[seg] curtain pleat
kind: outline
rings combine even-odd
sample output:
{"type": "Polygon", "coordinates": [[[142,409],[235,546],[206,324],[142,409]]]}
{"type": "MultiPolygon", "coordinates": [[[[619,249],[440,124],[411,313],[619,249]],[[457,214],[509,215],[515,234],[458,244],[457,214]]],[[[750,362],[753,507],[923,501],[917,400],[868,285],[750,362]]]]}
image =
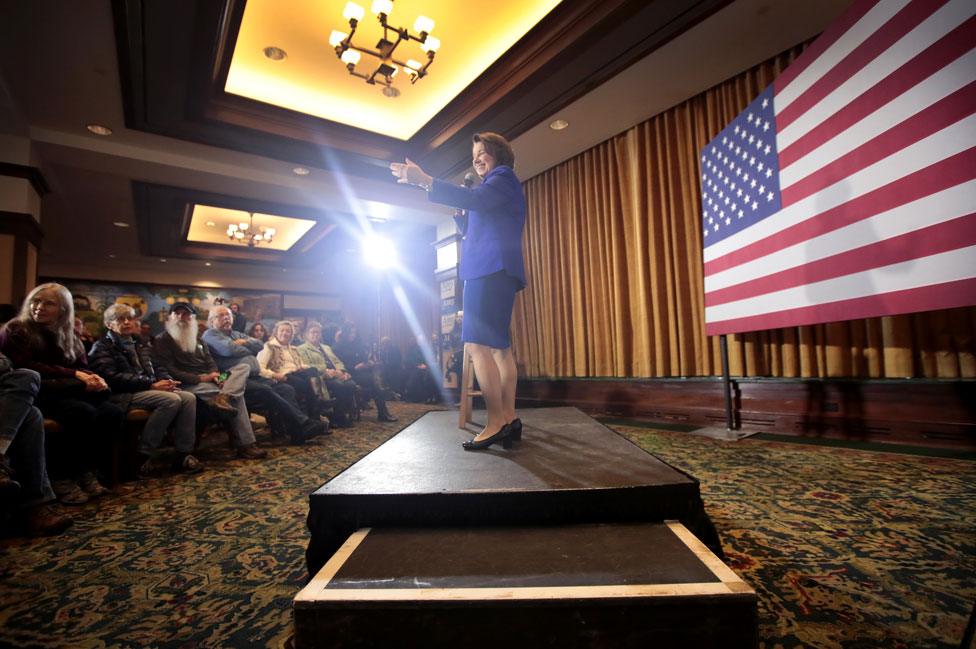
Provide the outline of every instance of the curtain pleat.
{"type": "MultiPolygon", "coordinates": [[[[513,328],[513,349],[525,377],[650,377],[713,376],[722,372],[718,338],[705,336],[698,152],[788,66],[804,48],[800,45],[636,126],[525,182],[528,211],[524,248],[529,285],[516,300],[513,328]]],[[[976,306],[947,310],[729,335],[730,371],[736,376],[893,378],[897,377],[976,378],[976,306]]]]}

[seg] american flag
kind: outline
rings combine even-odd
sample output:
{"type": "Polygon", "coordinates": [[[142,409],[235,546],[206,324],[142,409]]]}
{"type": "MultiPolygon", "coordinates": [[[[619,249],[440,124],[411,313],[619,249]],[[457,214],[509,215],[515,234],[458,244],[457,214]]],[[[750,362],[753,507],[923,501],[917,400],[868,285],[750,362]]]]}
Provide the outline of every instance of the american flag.
{"type": "Polygon", "coordinates": [[[971,305],[976,304],[976,11],[975,1],[858,0],[740,115],[701,151],[706,334],[714,335],[971,305]]]}

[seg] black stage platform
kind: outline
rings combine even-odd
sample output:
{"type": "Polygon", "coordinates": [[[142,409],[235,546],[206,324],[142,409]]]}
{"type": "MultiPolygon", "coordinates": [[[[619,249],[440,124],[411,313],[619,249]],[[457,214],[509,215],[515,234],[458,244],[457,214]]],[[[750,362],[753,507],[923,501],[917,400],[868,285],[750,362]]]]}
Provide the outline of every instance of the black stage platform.
{"type": "Polygon", "coordinates": [[[524,427],[523,440],[507,450],[497,447],[478,452],[463,451],[460,443],[477,432],[472,424],[469,432],[456,428],[457,412],[430,412],[311,494],[308,521],[311,538],[305,555],[310,579],[355,531],[367,527],[476,527],[679,521],[721,558],[721,543],[704,509],[696,479],[654,457],[573,407],[519,410],[524,427]]]}
{"type": "Polygon", "coordinates": [[[752,648],[757,645],[757,595],[678,522],[658,523],[421,529],[367,528],[355,532],[295,599],[295,646],[304,649],[358,647],[456,647],[459,642],[471,649],[560,647],[669,648],[705,647],[752,648]]]}

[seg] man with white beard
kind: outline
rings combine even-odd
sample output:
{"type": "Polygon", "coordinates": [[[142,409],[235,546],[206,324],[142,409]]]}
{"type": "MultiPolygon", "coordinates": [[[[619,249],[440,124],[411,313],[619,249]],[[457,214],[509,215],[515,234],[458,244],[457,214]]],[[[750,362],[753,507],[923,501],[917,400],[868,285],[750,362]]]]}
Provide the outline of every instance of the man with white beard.
{"type": "Polygon", "coordinates": [[[188,302],[176,302],[171,306],[164,332],[156,336],[153,348],[153,359],[158,366],[165,369],[174,379],[181,381],[181,388],[196,395],[226,419],[236,442],[238,456],[247,459],[260,459],[267,456],[267,452],[257,447],[243,396],[250,369],[246,364],[235,365],[226,372],[220,373],[206,345],[200,344],[197,339],[196,309],[188,302]]]}

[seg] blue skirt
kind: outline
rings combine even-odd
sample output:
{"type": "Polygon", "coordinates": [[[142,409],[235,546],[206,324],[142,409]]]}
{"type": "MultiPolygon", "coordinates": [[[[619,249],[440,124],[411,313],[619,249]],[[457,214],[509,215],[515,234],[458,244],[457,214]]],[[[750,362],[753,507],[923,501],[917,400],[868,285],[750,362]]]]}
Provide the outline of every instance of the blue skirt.
{"type": "Polygon", "coordinates": [[[497,349],[505,349],[510,347],[510,326],[515,296],[520,287],[518,280],[502,271],[489,275],[465,281],[463,299],[462,342],[476,343],[497,349]]]}

